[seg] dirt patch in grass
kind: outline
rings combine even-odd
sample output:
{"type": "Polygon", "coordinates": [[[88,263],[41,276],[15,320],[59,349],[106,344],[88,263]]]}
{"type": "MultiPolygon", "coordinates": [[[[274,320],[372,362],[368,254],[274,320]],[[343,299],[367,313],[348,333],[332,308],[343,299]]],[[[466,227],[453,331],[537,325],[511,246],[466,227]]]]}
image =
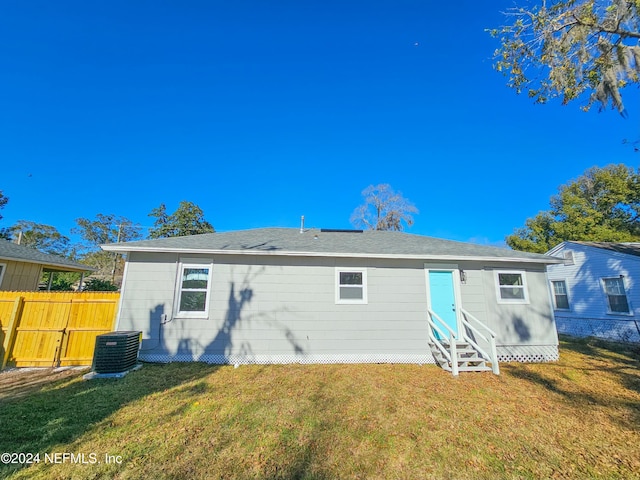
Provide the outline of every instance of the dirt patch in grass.
{"type": "Polygon", "coordinates": [[[87,464],[65,463],[0,466],[0,476],[16,479],[114,478],[123,479],[236,478],[240,479],[419,478],[491,479],[500,478],[640,478],[640,362],[636,352],[602,344],[562,341],[560,362],[549,364],[503,364],[500,377],[487,373],[461,375],[456,378],[434,366],[402,365],[288,365],[224,367],[196,364],[148,365],[120,380],[69,381],[16,400],[4,401],[0,413],[0,451],[94,453],[99,462],[87,464]]]}
{"type": "Polygon", "coordinates": [[[88,367],[83,367],[75,368],[66,367],[62,368],[17,368],[6,370],[0,373],[0,400],[4,400],[20,398],[40,390],[44,387],[54,385],[59,382],[80,376],[88,371],[88,367]]]}

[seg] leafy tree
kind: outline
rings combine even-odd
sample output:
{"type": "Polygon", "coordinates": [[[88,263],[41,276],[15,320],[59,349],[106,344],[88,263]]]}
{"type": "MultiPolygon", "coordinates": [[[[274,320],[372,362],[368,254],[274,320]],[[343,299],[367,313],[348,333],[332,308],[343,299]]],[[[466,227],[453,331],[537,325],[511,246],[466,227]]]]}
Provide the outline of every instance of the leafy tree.
{"type": "Polygon", "coordinates": [[[118,286],[112,282],[108,280],[97,278],[90,278],[84,283],[83,291],[118,291],[118,286]]]}
{"type": "Polygon", "coordinates": [[[509,23],[501,28],[489,30],[492,35],[500,40],[501,45],[494,53],[495,69],[509,78],[507,85],[520,93],[524,91],[538,103],[544,103],[553,98],[561,97],[563,105],[574,100],[580,100],[587,111],[595,102],[603,108],[610,104],[626,116],[621,92],[627,85],[640,83],[640,0],[561,0],[549,1],[543,0],[532,7],[515,7],[504,13],[509,23]]]}
{"type": "MultiPolygon", "coordinates": [[[[0,238],[8,240],[10,240],[11,236],[9,230],[5,228],[0,228],[0,238]]],[[[1,189],[0,192],[0,210],[4,208],[4,207],[8,202],[9,198],[4,195],[1,189]]],[[[3,218],[1,214],[0,215],[0,220],[3,218]]]]}
{"type": "Polygon", "coordinates": [[[41,281],[41,288],[46,288],[49,284],[50,279],[51,281],[50,291],[73,291],[73,285],[80,281],[81,273],[71,272],[44,272],[41,281]]]}
{"type": "Polygon", "coordinates": [[[97,274],[104,276],[110,275],[113,281],[122,274],[124,267],[124,261],[120,254],[102,251],[100,245],[108,243],[123,242],[135,240],[142,238],[141,227],[125,217],[121,216],[98,214],[94,220],[83,218],[75,219],[78,227],[70,229],[72,233],[78,234],[83,238],[83,243],[80,247],[81,253],[81,261],[98,269],[97,274]]]}
{"type": "MultiPolygon", "coordinates": [[[[4,195],[2,190],[0,190],[0,209],[3,209],[8,202],[9,198],[4,195]]],[[[0,217],[1,220],[3,218],[1,214],[0,217]]]]}
{"type": "Polygon", "coordinates": [[[46,253],[67,256],[70,251],[70,239],[59,232],[55,227],[24,220],[20,220],[8,229],[13,239],[20,239],[20,244],[26,246],[37,249],[46,253]]]}
{"type": "Polygon", "coordinates": [[[154,225],[150,230],[149,234],[149,238],[155,239],[157,238],[174,237],[216,232],[214,227],[204,219],[204,213],[199,207],[191,202],[185,201],[181,201],[175,212],[171,214],[167,214],[166,206],[163,202],[158,208],[153,209],[148,216],[155,218],[154,225]]]}
{"type": "Polygon", "coordinates": [[[543,253],[563,241],[569,240],[580,241],[606,241],[619,242],[640,241],[640,169],[636,172],[631,168],[619,163],[601,168],[596,167],[589,169],[580,177],[559,188],[559,193],[550,199],[550,210],[541,212],[534,217],[526,220],[524,227],[516,229],[512,235],[506,237],[506,242],[512,249],[543,253]]]}
{"type": "Polygon", "coordinates": [[[356,208],[352,214],[350,221],[354,226],[371,230],[391,230],[402,231],[404,228],[403,222],[409,227],[413,225],[413,218],[412,214],[417,214],[418,210],[408,199],[404,198],[400,192],[395,192],[389,184],[380,184],[375,186],[371,185],[361,192],[364,199],[364,204],[356,208]]]}
{"type": "Polygon", "coordinates": [[[102,214],[97,214],[95,220],[84,218],[76,218],[77,227],[71,229],[71,233],[78,234],[81,236],[84,242],[84,247],[90,250],[98,250],[100,245],[108,243],[123,242],[135,240],[142,238],[141,227],[125,217],[117,216],[110,214],[106,215],[102,214]]]}

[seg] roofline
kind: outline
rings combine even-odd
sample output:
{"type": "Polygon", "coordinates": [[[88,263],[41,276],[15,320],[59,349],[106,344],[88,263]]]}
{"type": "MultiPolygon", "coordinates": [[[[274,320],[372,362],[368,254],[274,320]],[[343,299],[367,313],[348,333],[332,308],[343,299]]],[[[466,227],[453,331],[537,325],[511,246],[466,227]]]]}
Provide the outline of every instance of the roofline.
{"type": "Polygon", "coordinates": [[[92,267],[88,266],[82,268],[80,267],[69,265],[62,263],[44,262],[46,261],[28,259],[13,257],[4,256],[0,255],[0,260],[34,264],[41,265],[44,267],[54,268],[60,271],[75,272],[89,272],[96,271],[96,269],[92,267]]]}
{"type": "Polygon", "coordinates": [[[612,249],[599,245],[593,244],[596,243],[626,245],[640,245],[640,242],[598,242],[565,240],[548,251],[544,254],[552,256],[557,254],[561,249],[569,244],[580,246],[578,247],[597,249],[601,252],[613,256],[623,256],[624,258],[635,259],[640,259],[640,255],[635,254],[612,249]]]}
{"type": "Polygon", "coordinates": [[[562,259],[551,257],[547,259],[511,257],[473,256],[448,255],[384,254],[351,253],[329,252],[286,251],[242,250],[201,249],[185,248],[173,248],[139,247],[133,248],[123,245],[102,245],[103,250],[118,252],[140,252],[196,254],[225,255],[247,255],[270,256],[305,257],[363,258],[388,259],[429,260],[445,260],[449,261],[458,260],[492,261],[505,263],[510,262],[544,264],[564,263],[562,259]]]}

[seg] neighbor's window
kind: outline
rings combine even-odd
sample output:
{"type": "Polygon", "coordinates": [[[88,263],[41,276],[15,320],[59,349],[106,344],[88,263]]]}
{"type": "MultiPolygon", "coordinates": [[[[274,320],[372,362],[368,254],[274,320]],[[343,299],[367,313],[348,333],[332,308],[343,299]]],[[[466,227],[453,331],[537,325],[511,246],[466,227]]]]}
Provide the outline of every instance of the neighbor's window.
{"type": "Polygon", "coordinates": [[[525,278],[525,271],[495,271],[496,284],[498,293],[498,303],[528,303],[528,295],[525,278]]]}
{"type": "Polygon", "coordinates": [[[6,267],[6,265],[4,264],[0,264],[0,287],[2,284],[2,282],[4,274],[6,267]]]}
{"type": "Polygon", "coordinates": [[[202,316],[208,311],[208,303],[210,271],[210,266],[194,265],[183,265],[180,280],[179,309],[179,314],[186,316],[202,316]]]}
{"type": "Polygon", "coordinates": [[[569,304],[567,290],[565,281],[552,281],[553,293],[554,294],[555,308],[561,310],[569,310],[569,304]]]}
{"type": "Polygon", "coordinates": [[[617,277],[615,278],[604,278],[603,281],[605,292],[607,296],[609,309],[610,313],[630,313],[629,306],[624,286],[623,278],[617,277]]]}
{"type": "Polygon", "coordinates": [[[362,304],[367,303],[367,285],[366,270],[360,269],[336,269],[336,276],[337,283],[336,288],[336,303],[347,303],[362,304]]]}

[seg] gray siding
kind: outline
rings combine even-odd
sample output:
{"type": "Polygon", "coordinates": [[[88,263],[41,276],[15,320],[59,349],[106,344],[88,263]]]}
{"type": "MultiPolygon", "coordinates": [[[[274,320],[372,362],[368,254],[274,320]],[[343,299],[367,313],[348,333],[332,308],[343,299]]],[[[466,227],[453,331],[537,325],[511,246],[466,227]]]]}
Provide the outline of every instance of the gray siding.
{"type": "MultiPolygon", "coordinates": [[[[425,262],[414,260],[362,259],[235,255],[201,257],[131,252],[127,266],[118,323],[118,330],[143,330],[142,358],[150,360],[200,360],[223,363],[353,362],[434,363],[428,345],[425,262]],[[210,305],[207,318],[180,318],[175,315],[175,288],[180,260],[186,263],[208,262],[213,264],[210,289],[210,305]],[[335,304],[335,271],[336,267],[367,268],[368,304],[335,304]]],[[[504,313],[495,304],[495,292],[487,284],[485,267],[464,261],[460,265],[467,273],[467,281],[461,288],[463,307],[513,342],[512,319],[506,317],[519,315],[532,333],[529,344],[537,344],[533,336],[542,331],[546,333],[537,341],[557,346],[557,340],[533,324],[542,318],[540,314],[504,313]]],[[[549,298],[543,278],[544,294],[538,299],[538,280],[534,281],[536,310],[549,309],[549,298]]]]}

